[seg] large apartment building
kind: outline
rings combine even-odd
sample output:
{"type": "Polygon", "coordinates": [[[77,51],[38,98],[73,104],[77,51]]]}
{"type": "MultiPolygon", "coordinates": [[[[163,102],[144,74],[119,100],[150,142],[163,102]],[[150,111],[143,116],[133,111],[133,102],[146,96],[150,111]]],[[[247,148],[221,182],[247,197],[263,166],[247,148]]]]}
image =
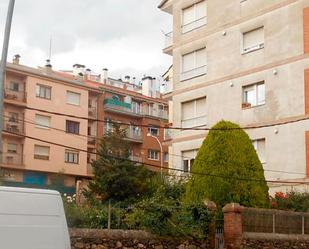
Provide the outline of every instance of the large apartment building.
{"type": "MultiPolygon", "coordinates": [[[[265,179],[295,182],[307,182],[309,173],[309,107],[309,0],[163,0],[158,8],[173,16],[173,32],[166,35],[165,53],[173,56],[173,91],[165,97],[172,101],[170,106],[173,126],[187,127],[210,127],[223,119],[238,123],[241,127],[273,124],[272,126],[246,130],[253,142],[265,170],[265,179]]],[[[182,169],[189,172],[199,147],[207,134],[206,131],[185,131],[173,131],[173,139],[169,149],[170,155],[170,167],[182,169]]],[[[307,189],[307,185],[295,184],[277,184],[270,184],[271,192],[293,188],[307,189]]]]}
{"type": "Polygon", "coordinates": [[[15,56],[13,62],[7,65],[4,99],[3,163],[1,165],[4,175],[2,181],[7,185],[19,186],[48,187],[63,186],[60,190],[69,193],[74,193],[77,183],[81,183],[92,177],[91,160],[96,159],[96,152],[100,140],[108,130],[112,128],[112,122],[121,122],[122,126],[127,129],[127,140],[130,141],[131,160],[155,166],[149,169],[159,171],[168,159],[167,147],[163,146],[161,151],[160,145],[164,138],[164,131],[162,127],[167,122],[168,108],[166,101],[162,99],[157,87],[155,78],[145,77],[140,84],[131,81],[127,76],[125,80],[116,80],[108,77],[106,68],[100,74],[95,75],[80,64],[75,64],[72,72],[54,71],[48,60],[46,66],[37,69],[24,66],[19,63],[19,56],[15,56]]]}

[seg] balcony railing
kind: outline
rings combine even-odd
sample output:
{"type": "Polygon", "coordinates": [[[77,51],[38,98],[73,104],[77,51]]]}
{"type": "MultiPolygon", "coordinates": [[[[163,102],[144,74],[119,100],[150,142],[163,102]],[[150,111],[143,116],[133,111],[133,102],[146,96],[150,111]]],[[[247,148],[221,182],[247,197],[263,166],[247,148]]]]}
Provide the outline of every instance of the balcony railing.
{"type": "Polygon", "coordinates": [[[190,119],[182,120],[182,128],[187,128],[196,127],[205,126],[207,124],[207,120],[206,116],[202,116],[200,117],[192,118],[190,119]]]}
{"type": "Polygon", "coordinates": [[[4,92],[4,95],[5,99],[9,100],[13,100],[22,102],[26,102],[26,92],[24,91],[15,91],[8,88],[6,88],[4,92]]]}
{"type": "Polygon", "coordinates": [[[22,154],[12,153],[3,153],[3,163],[4,165],[21,166],[23,165],[23,156],[22,154]]]}
{"type": "Polygon", "coordinates": [[[24,134],[24,122],[20,120],[17,120],[10,118],[9,119],[4,121],[4,130],[10,132],[17,134],[21,134],[20,135],[24,134]]]}
{"type": "Polygon", "coordinates": [[[190,31],[198,28],[203,26],[207,24],[207,17],[206,16],[199,19],[193,21],[189,23],[183,25],[182,28],[182,33],[186,33],[190,31]]]}
{"type": "Polygon", "coordinates": [[[206,65],[196,68],[183,72],[182,71],[181,80],[185,80],[189,79],[203,75],[207,73],[207,65],[206,65]]]}
{"type": "Polygon", "coordinates": [[[88,113],[89,117],[93,118],[97,118],[97,108],[95,107],[88,107],[88,113]]]}
{"type": "Polygon", "coordinates": [[[113,99],[106,99],[104,102],[104,106],[107,108],[113,109],[114,110],[123,112],[135,115],[142,115],[142,112],[136,108],[133,108],[131,103],[128,103],[113,99]]]}
{"type": "Polygon", "coordinates": [[[126,135],[128,139],[136,140],[138,141],[142,141],[142,134],[141,129],[133,127],[131,127],[127,128],[127,130],[126,135]]]}
{"type": "Polygon", "coordinates": [[[164,140],[168,140],[172,139],[172,130],[170,129],[164,129],[164,140]]]}
{"type": "Polygon", "coordinates": [[[150,109],[149,111],[148,107],[145,111],[144,109],[144,114],[150,116],[156,117],[164,119],[168,119],[168,114],[167,110],[158,110],[150,109]]]}
{"type": "Polygon", "coordinates": [[[88,136],[88,144],[95,145],[96,143],[96,137],[94,136],[90,136],[92,135],[88,136]]]}
{"type": "Polygon", "coordinates": [[[164,49],[169,47],[173,45],[173,32],[168,32],[170,33],[164,34],[165,36],[165,40],[164,49]]]}
{"type": "Polygon", "coordinates": [[[129,158],[129,160],[134,161],[132,162],[137,162],[142,163],[142,158],[137,156],[132,156],[132,154],[129,158]]]}

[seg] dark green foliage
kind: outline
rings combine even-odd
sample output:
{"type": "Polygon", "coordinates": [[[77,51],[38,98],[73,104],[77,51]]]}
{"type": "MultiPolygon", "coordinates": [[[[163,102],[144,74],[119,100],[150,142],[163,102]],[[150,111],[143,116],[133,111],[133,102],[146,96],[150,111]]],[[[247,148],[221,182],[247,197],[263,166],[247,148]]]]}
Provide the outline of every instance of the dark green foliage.
{"type": "Polygon", "coordinates": [[[287,210],[299,212],[309,212],[309,193],[307,192],[303,193],[295,192],[290,192],[286,194],[282,193],[283,192],[279,192],[274,195],[276,196],[272,198],[272,208],[283,210],[287,210]]]}
{"type": "Polygon", "coordinates": [[[97,160],[92,162],[92,166],[94,171],[94,180],[90,182],[88,191],[86,191],[85,195],[90,198],[99,196],[103,203],[105,200],[122,201],[131,201],[151,191],[150,186],[151,179],[154,174],[141,165],[137,165],[129,160],[129,143],[124,139],[126,136],[126,131],[117,125],[115,125],[112,131],[107,134],[104,138],[102,138],[98,152],[99,155],[97,160]]]}
{"type": "Polygon", "coordinates": [[[152,197],[143,200],[135,205],[132,212],[126,215],[126,222],[130,228],[143,229],[159,235],[164,235],[184,237],[199,237],[204,238],[207,236],[209,224],[211,216],[206,207],[202,204],[184,204],[180,202],[181,195],[184,193],[184,186],[181,184],[172,184],[166,183],[162,185],[152,197]]]}
{"type": "Polygon", "coordinates": [[[217,204],[219,208],[224,206],[225,204],[235,202],[248,207],[266,207],[269,205],[268,190],[264,175],[264,170],[248,135],[237,125],[227,121],[221,121],[212,128],[202,145],[195,160],[193,167],[193,172],[213,175],[207,176],[193,174],[186,188],[185,200],[192,202],[200,202],[206,199],[212,200],[217,204]],[[239,180],[241,179],[249,179],[247,180],[239,180]]]}

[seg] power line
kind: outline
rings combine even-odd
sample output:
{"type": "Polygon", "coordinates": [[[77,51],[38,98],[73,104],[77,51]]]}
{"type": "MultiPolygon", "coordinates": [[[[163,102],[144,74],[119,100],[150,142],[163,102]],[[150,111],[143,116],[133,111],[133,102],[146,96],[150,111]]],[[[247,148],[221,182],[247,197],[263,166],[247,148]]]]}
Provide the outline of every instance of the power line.
{"type": "MultiPolygon", "coordinates": [[[[281,173],[290,174],[307,175],[304,173],[288,171],[285,171],[268,169],[264,169],[264,171],[269,172],[274,172],[281,173]]],[[[90,135],[90,136],[79,134],[69,133],[70,135],[79,136],[83,138],[86,138],[87,140],[83,139],[83,140],[88,142],[88,137],[89,138],[97,140],[101,139],[96,137],[90,135]]],[[[169,156],[178,157],[182,158],[183,159],[194,159],[195,161],[199,160],[197,158],[193,158],[177,154],[168,153],[169,156]]],[[[57,128],[51,126],[39,125],[39,126],[50,129],[62,132],[68,134],[65,130],[57,128]]],[[[38,125],[35,121],[25,121],[31,119],[13,119],[19,121],[35,125],[38,125]]],[[[141,148],[138,150],[148,151],[147,149],[141,148]]],[[[4,118],[6,118],[10,119],[11,117],[4,115],[4,118]]]]}
{"type": "MultiPolygon", "coordinates": [[[[226,179],[232,179],[242,181],[246,181],[265,182],[270,183],[291,184],[309,184],[309,182],[291,181],[272,180],[258,179],[251,178],[235,177],[231,177],[219,175],[205,173],[199,172],[193,172],[193,171],[189,174],[196,175],[205,176],[226,179]]],[[[95,152],[91,152],[86,150],[73,147],[41,139],[30,136],[25,135],[21,135],[10,131],[4,130],[5,132],[16,135],[23,136],[23,137],[44,143],[46,143],[61,147],[67,148],[73,150],[101,156],[103,155],[102,154],[95,152]]],[[[142,164],[140,163],[142,162],[132,160],[125,158],[116,157],[111,155],[104,155],[102,156],[107,157],[112,158],[116,160],[127,161],[137,164],[142,164]]],[[[176,168],[172,168],[163,166],[162,168],[164,169],[185,173],[189,173],[181,169],[176,168]]],[[[156,165],[147,163],[141,163],[144,164],[144,165],[156,168],[161,168],[161,166],[156,165]]]]}
{"type": "Polygon", "coordinates": [[[183,131],[188,130],[205,131],[216,130],[222,131],[241,130],[246,130],[264,128],[279,126],[289,124],[296,123],[302,121],[309,120],[309,116],[307,116],[293,120],[277,122],[278,123],[272,123],[261,125],[254,125],[242,127],[226,128],[212,128],[192,127],[188,128],[180,127],[175,127],[166,125],[164,126],[150,125],[131,123],[120,122],[116,121],[106,120],[101,120],[101,119],[85,117],[68,114],[64,114],[62,113],[49,111],[31,107],[25,107],[25,109],[37,111],[50,114],[69,117],[79,119],[91,121],[98,122],[113,124],[125,125],[129,126],[144,127],[149,128],[153,127],[165,129],[175,130],[179,130],[183,131]]]}

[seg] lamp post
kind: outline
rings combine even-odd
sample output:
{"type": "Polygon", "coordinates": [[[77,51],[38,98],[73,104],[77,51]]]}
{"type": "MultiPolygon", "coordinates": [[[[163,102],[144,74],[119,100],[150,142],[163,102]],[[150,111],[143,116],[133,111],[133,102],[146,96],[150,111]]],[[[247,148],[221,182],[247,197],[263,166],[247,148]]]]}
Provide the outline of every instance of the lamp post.
{"type": "Polygon", "coordinates": [[[163,149],[162,144],[158,138],[159,137],[154,136],[149,133],[147,133],[147,136],[150,137],[154,138],[158,143],[160,147],[160,155],[161,153],[160,160],[160,169],[161,179],[163,176],[163,149]]]}

